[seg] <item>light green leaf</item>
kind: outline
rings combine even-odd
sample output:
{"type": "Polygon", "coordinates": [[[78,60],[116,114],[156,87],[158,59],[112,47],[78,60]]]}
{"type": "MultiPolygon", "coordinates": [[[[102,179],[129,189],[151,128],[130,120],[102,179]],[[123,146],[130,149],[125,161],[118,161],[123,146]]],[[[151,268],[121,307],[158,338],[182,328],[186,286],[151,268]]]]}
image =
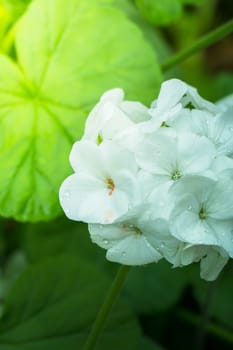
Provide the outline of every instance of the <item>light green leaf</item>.
{"type": "Polygon", "coordinates": [[[199,6],[203,4],[203,3],[207,1],[205,0],[180,0],[181,3],[191,5],[199,6]]]}
{"type": "Polygon", "coordinates": [[[32,0],[2,0],[4,7],[8,10],[11,15],[11,20],[14,21],[23,14],[29,4],[32,0]]]}
{"type": "MultiPolygon", "coordinates": [[[[0,350],[49,350],[53,349],[60,350],[73,350],[82,349],[85,339],[107,290],[109,283],[99,270],[74,257],[65,256],[58,258],[54,258],[29,268],[14,285],[6,303],[4,314],[0,322],[0,350]]],[[[137,349],[140,333],[136,322],[126,304],[119,301],[114,308],[107,322],[105,329],[98,342],[96,350],[117,350],[122,349],[133,350],[137,349]]]]}
{"type": "Polygon", "coordinates": [[[0,161],[2,169],[0,176],[0,215],[14,218],[21,221],[31,221],[48,220],[60,214],[60,207],[58,203],[58,190],[62,181],[70,172],[68,156],[72,143],[82,135],[85,118],[100,96],[105,90],[115,87],[123,87],[128,98],[150,102],[155,96],[161,80],[159,68],[152,48],[147,44],[138,28],[133,24],[117,9],[98,1],[67,0],[65,4],[63,0],[34,0],[17,25],[16,42],[17,64],[1,54],[0,59],[0,161]]]}
{"type": "Polygon", "coordinates": [[[145,18],[151,23],[158,26],[165,26],[175,22],[178,21],[182,14],[182,6],[180,0],[162,0],[164,1],[156,0],[135,0],[137,6],[140,11],[145,18]]]}
{"type": "MultiPolygon", "coordinates": [[[[3,0],[0,0],[0,42],[2,39],[3,35],[4,35],[7,28],[8,27],[11,20],[11,17],[9,11],[8,12],[4,5],[3,0]]],[[[1,50],[1,46],[0,44],[0,48],[1,50]]]]}

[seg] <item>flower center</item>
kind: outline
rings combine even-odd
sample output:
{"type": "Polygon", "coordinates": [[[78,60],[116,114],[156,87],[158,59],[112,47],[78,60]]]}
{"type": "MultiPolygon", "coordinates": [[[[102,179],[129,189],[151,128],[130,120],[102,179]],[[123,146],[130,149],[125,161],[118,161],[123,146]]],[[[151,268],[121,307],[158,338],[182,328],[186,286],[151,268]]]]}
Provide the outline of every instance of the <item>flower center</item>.
{"type": "Polygon", "coordinates": [[[169,125],[166,125],[168,124],[164,121],[163,121],[160,126],[161,127],[169,127],[169,125]]]}
{"type": "Polygon", "coordinates": [[[207,215],[207,214],[204,208],[201,208],[199,212],[199,218],[202,220],[206,219],[207,215]]]}
{"type": "Polygon", "coordinates": [[[107,186],[108,191],[109,190],[108,194],[110,197],[113,193],[115,189],[115,185],[112,179],[111,178],[107,178],[105,181],[105,182],[107,186]]]}
{"type": "Polygon", "coordinates": [[[172,174],[171,179],[175,181],[179,180],[181,177],[182,176],[179,170],[175,170],[172,174]]]}
{"type": "Polygon", "coordinates": [[[134,233],[136,236],[141,235],[142,235],[142,231],[136,226],[132,224],[129,224],[123,223],[121,226],[123,230],[124,231],[129,229],[133,231],[134,231],[134,233]]]}
{"type": "Polygon", "coordinates": [[[97,145],[100,145],[103,141],[103,139],[100,134],[98,134],[97,138],[96,142],[97,140],[97,145]]]}

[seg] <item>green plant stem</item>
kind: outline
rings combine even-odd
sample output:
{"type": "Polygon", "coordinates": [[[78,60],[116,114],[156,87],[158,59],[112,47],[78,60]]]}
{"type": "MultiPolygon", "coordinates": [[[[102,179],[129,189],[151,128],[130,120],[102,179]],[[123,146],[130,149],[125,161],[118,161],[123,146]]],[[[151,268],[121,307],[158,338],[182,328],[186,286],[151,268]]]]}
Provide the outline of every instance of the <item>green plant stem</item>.
{"type": "Polygon", "coordinates": [[[100,309],[95,321],[92,329],[89,335],[86,343],[84,347],[84,350],[90,350],[94,349],[95,346],[99,336],[101,333],[105,324],[108,315],[112,308],[114,303],[116,300],[129,272],[130,268],[130,266],[128,266],[122,265],[119,269],[117,274],[106,296],[101,308],[100,309]]]}
{"type": "MultiPolygon", "coordinates": [[[[228,343],[233,346],[233,335],[231,331],[221,327],[221,326],[212,322],[209,322],[207,326],[207,332],[211,334],[228,343]]],[[[184,309],[181,309],[177,311],[177,316],[182,319],[198,328],[199,324],[200,326],[200,316],[190,312],[184,309]]]]}
{"type": "Polygon", "coordinates": [[[233,20],[230,20],[208,34],[204,36],[198,40],[192,45],[181,51],[169,58],[163,63],[162,62],[161,67],[162,71],[165,71],[171,68],[179,63],[183,61],[200,50],[218,41],[233,31],[233,20]]]}
{"type": "Polygon", "coordinates": [[[206,289],[205,298],[202,308],[202,313],[201,315],[199,328],[197,334],[197,344],[196,348],[199,350],[203,350],[205,347],[205,341],[209,321],[210,316],[209,314],[213,297],[215,290],[216,283],[214,282],[209,282],[206,289]]]}

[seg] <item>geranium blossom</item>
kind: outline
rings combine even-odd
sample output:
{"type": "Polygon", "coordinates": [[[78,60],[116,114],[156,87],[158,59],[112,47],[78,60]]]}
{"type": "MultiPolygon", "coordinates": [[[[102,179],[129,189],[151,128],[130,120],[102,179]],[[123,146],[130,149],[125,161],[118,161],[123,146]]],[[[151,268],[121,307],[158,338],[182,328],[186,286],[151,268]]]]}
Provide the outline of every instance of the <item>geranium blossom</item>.
{"type": "Polygon", "coordinates": [[[106,256],[108,260],[128,265],[141,265],[157,261],[163,258],[167,260],[176,268],[199,262],[201,278],[214,281],[233,253],[233,131],[232,106],[221,107],[207,101],[200,96],[196,89],[177,79],[172,79],[162,84],[159,95],[149,108],[136,101],[124,101],[124,91],[118,88],[105,92],[87,119],[85,130],[82,140],[74,144],[70,156],[70,160],[74,173],[63,182],[60,191],[60,202],[69,219],[88,222],[92,241],[106,250],[106,256]]]}

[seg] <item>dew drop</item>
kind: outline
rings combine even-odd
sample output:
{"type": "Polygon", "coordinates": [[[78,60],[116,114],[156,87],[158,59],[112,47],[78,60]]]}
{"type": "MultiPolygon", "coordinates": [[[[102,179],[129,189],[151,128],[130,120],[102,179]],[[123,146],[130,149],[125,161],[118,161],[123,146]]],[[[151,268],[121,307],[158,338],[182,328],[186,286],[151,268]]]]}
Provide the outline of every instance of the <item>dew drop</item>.
{"type": "Polygon", "coordinates": [[[126,256],[126,252],[122,252],[122,256],[126,256]]]}
{"type": "Polygon", "coordinates": [[[187,207],[187,210],[191,210],[192,208],[191,204],[190,206],[189,204],[187,207]]]}
{"type": "Polygon", "coordinates": [[[162,250],[165,246],[166,245],[162,242],[160,245],[160,246],[162,250]]]}

